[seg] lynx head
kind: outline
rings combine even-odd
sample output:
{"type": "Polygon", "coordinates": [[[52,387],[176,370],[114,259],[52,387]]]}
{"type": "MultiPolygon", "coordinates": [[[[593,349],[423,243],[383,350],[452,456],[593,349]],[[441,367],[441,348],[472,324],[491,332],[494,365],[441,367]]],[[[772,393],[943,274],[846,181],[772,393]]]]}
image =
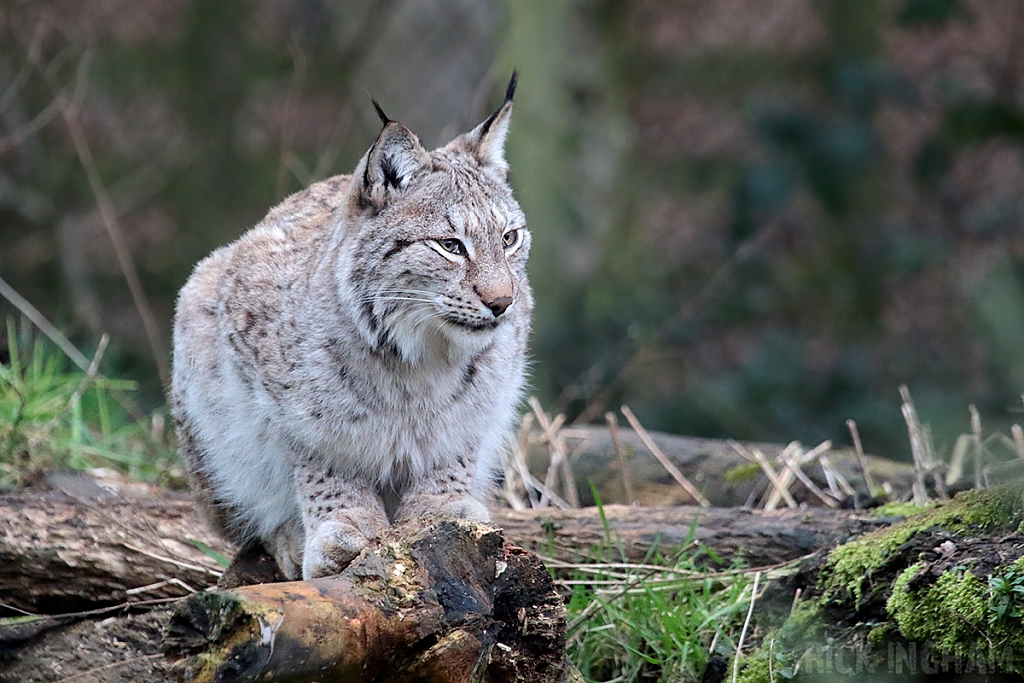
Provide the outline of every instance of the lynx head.
{"type": "Polygon", "coordinates": [[[349,207],[350,218],[359,226],[347,275],[349,290],[354,293],[361,332],[374,349],[398,354],[406,361],[417,362],[428,348],[445,348],[449,356],[479,352],[507,325],[527,330],[532,303],[525,268],[531,241],[524,216],[509,187],[504,150],[517,78],[513,73],[502,106],[478,126],[435,151],[427,152],[409,128],[388,118],[374,101],[384,125],[379,135],[354,172],[349,207]]]}

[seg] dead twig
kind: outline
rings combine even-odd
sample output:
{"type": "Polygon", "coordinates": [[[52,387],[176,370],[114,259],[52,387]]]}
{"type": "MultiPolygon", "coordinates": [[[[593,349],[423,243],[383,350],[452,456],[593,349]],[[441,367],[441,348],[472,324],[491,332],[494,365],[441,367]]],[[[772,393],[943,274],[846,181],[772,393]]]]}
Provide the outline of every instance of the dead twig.
{"type": "Polygon", "coordinates": [[[858,462],[867,487],[868,495],[872,497],[876,496],[876,487],[872,476],[868,468],[868,464],[863,450],[861,441],[856,423],[853,419],[849,419],[845,422],[850,432],[858,462]]]}
{"type": "Polygon", "coordinates": [[[631,503],[635,502],[635,496],[632,484],[630,472],[620,443],[618,432],[618,423],[616,415],[610,411],[605,414],[605,419],[608,426],[611,440],[614,451],[619,464],[622,477],[623,486],[627,502],[631,503]]]}
{"type": "Polygon", "coordinates": [[[622,405],[621,411],[640,439],[673,478],[703,507],[711,507],[710,503],[697,487],[692,484],[660,449],[637,419],[628,406],[622,405]]]}
{"type": "Polygon", "coordinates": [[[64,334],[45,318],[44,315],[0,277],[0,297],[5,298],[67,355],[82,372],[88,372],[91,364],[90,360],[76,348],[64,334]]]}
{"type": "Polygon", "coordinates": [[[758,449],[753,449],[753,453],[754,457],[774,487],[774,490],[767,501],[764,507],[765,510],[772,510],[776,509],[779,498],[785,501],[788,507],[795,509],[799,507],[797,502],[788,489],[788,485],[783,480],[768,460],[766,456],[758,449]],[[778,497],[773,499],[777,495],[778,497]]]}
{"type": "Polygon", "coordinates": [[[984,486],[982,473],[985,465],[984,450],[982,442],[982,431],[980,414],[974,404],[970,404],[969,407],[973,452],[974,486],[976,489],[980,489],[984,486]]]}
{"type": "Polygon", "coordinates": [[[840,500],[823,491],[802,471],[800,457],[798,456],[791,459],[789,463],[790,470],[804,485],[807,489],[827,506],[836,509],[840,508],[840,500]]]}
{"type": "Polygon", "coordinates": [[[1020,459],[1024,459],[1024,431],[1019,424],[1013,424],[1011,430],[1016,452],[1020,459]]]}
{"type": "Polygon", "coordinates": [[[901,411],[907,426],[915,469],[915,481],[912,487],[914,505],[924,505],[928,500],[928,496],[924,477],[931,472],[934,462],[930,447],[930,440],[928,432],[920,422],[907,385],[901,385],[899,389],[902,400],[901,411]]]}
{"type": "Polygon", "coordinates": [[[530,397],[529,403],[543,432],[540,439],[540,443],[547,443],[549,450],[549,466],[545,476],[544,484],[546,488],[552,491],[556,491],[559,477],[561,477],[563,496],[570,506],[579,508],[579,500],[575,481],[566,452],[564,443],[558,433],[565,421],[565,416],[561,414],[552,419],[546,414],[536,397],[530,397]]]}

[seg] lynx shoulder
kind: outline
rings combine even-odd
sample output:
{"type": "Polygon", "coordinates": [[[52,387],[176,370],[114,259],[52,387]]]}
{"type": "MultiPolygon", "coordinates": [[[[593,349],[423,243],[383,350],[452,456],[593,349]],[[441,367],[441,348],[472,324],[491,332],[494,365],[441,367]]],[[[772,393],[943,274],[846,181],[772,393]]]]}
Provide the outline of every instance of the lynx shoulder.
{"type": "Polygon", "coordinates": [[[175,317],[172,404],[180,445],[195,492],[215,526],[238,544],[262,543],[290,578],[335,574],[376,535],[393,522],[448,516],[487,520],[487,495],[510,432],[525,381],[526,347],[533,301],[525,270],[531,237],[508,183],[504,149],[516,79],[514,74],[502,106],[479,126],[430,152],[408,128],[380,113],[384,128],[351,175],[327,179],[287,198],[248,233],[201,261],[180,293],[175,317]]]}

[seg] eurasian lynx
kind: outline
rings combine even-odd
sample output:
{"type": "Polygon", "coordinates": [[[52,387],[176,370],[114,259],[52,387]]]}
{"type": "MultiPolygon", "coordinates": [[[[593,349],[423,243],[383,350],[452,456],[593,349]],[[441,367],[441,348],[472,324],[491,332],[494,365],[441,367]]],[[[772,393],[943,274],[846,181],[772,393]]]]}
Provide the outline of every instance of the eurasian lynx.
{"type": "Polygon", "coordinates": [[[332,177],[287,198],[244,236],[201,261],[180,294],[175,321],[172,402],[180,444],[195,491],[217,528],[238,544],[261,542],[289,578],[336,574],[389,523],[437,516],[488,520],[485,501],[513,423],[524,384],[526,346],[533,302],[525,271],[531,238],[509,185],[504,150],[516,80],[514,73],[502,106],[479,127],[428,153],[413,133],[378,110],[385,126],[352,175],[332,177]]]}

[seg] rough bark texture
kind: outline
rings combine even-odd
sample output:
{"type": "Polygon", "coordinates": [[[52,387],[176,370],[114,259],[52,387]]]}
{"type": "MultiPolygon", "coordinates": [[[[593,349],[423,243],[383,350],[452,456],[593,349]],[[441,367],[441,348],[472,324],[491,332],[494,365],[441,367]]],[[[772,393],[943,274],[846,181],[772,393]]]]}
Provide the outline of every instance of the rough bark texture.
{"type": "Polygon", "coordinates": [[[231,548],[208,530],[192,501],[160,498],[75,498],[58,492],[25,494],[0,496],[0,604],[31,612],[44,613],[72,612],[123,603],[130,598],[147,599],[182,596],[188,592],[180,583],[162,583],[172,578],[198,590],[215,583],[222,567],[191,542],[195,539],[230,557],[231,548]]]}
{"type": "Polygon", "coordinates": [[[544,566],[534,555],[504,541],[499,531],[471,523],[442,522],[405,537],[397,530],[374,549],[361,555],[341,576],[314,581],[267,584],[200,593],[141,615],[124,615],[67,626],[57,619],[31,633],[23,628],[41,620],[0,624],[0,682],[58,681],[71,674],[84,681],[248,681],[313,682],[405,681],[560,682],[570,676],[564,653],[565,615],[563,604],[544,566]]]}
{"type": "MultiPolygon", "coordinates": [[[[199,541],[230,557],[234,550],[209,531],[191,502],[173,499],[78,499],[57,493],[25,493],[0,497],[0,616],[5,606],[36,613],[62,613],[120,604],[130,599],[150,599],[185,595],[188,591],[180,584],[166,581],[174,578],[197,590],[214,585],[221,568],[191,542],[199,541]]],[[[495,510],[493,522],[511,542],[562,560],[581,559],[606,540],[605,521],[612,536],[630,558],[640,559],[655,542],[666,551],[692,538],[727,560],[740,552],[751,566],[773,564],[833,545],[880,523],[854,511],[833,511],[825,509],[787,510],[766,513],[730,508],[701,509],[693,507],[650,508],[610,505],[604,507],[605,523],[596,509],[527,511],[495,510]]],[[[221,585],[232,586],[250,582],[236,580],[221,585]]]]}
{"type": "Polygon", "coordinates": [[[863,513],[823,508],[766,512],[734,508],[701,508],[693,506],[661,507],[642,507],[608,504],[602,508],[604,521],[597,509],[520,511],[502,510],[494,512],[494,524],[504,529],[506,536],[522,546],[561,560],[583,559],[591,555],[593,550],[610,544],[617,552],[621,548],[629,560],[641,560],[654,545],[667,552],[689,541],[700,543],[727,562],[733,557],[742,557],[749,566],[769,565],[790,560],[844,542],[855,535],[887,524],[893,520],[873,518],[863,513]]]}

